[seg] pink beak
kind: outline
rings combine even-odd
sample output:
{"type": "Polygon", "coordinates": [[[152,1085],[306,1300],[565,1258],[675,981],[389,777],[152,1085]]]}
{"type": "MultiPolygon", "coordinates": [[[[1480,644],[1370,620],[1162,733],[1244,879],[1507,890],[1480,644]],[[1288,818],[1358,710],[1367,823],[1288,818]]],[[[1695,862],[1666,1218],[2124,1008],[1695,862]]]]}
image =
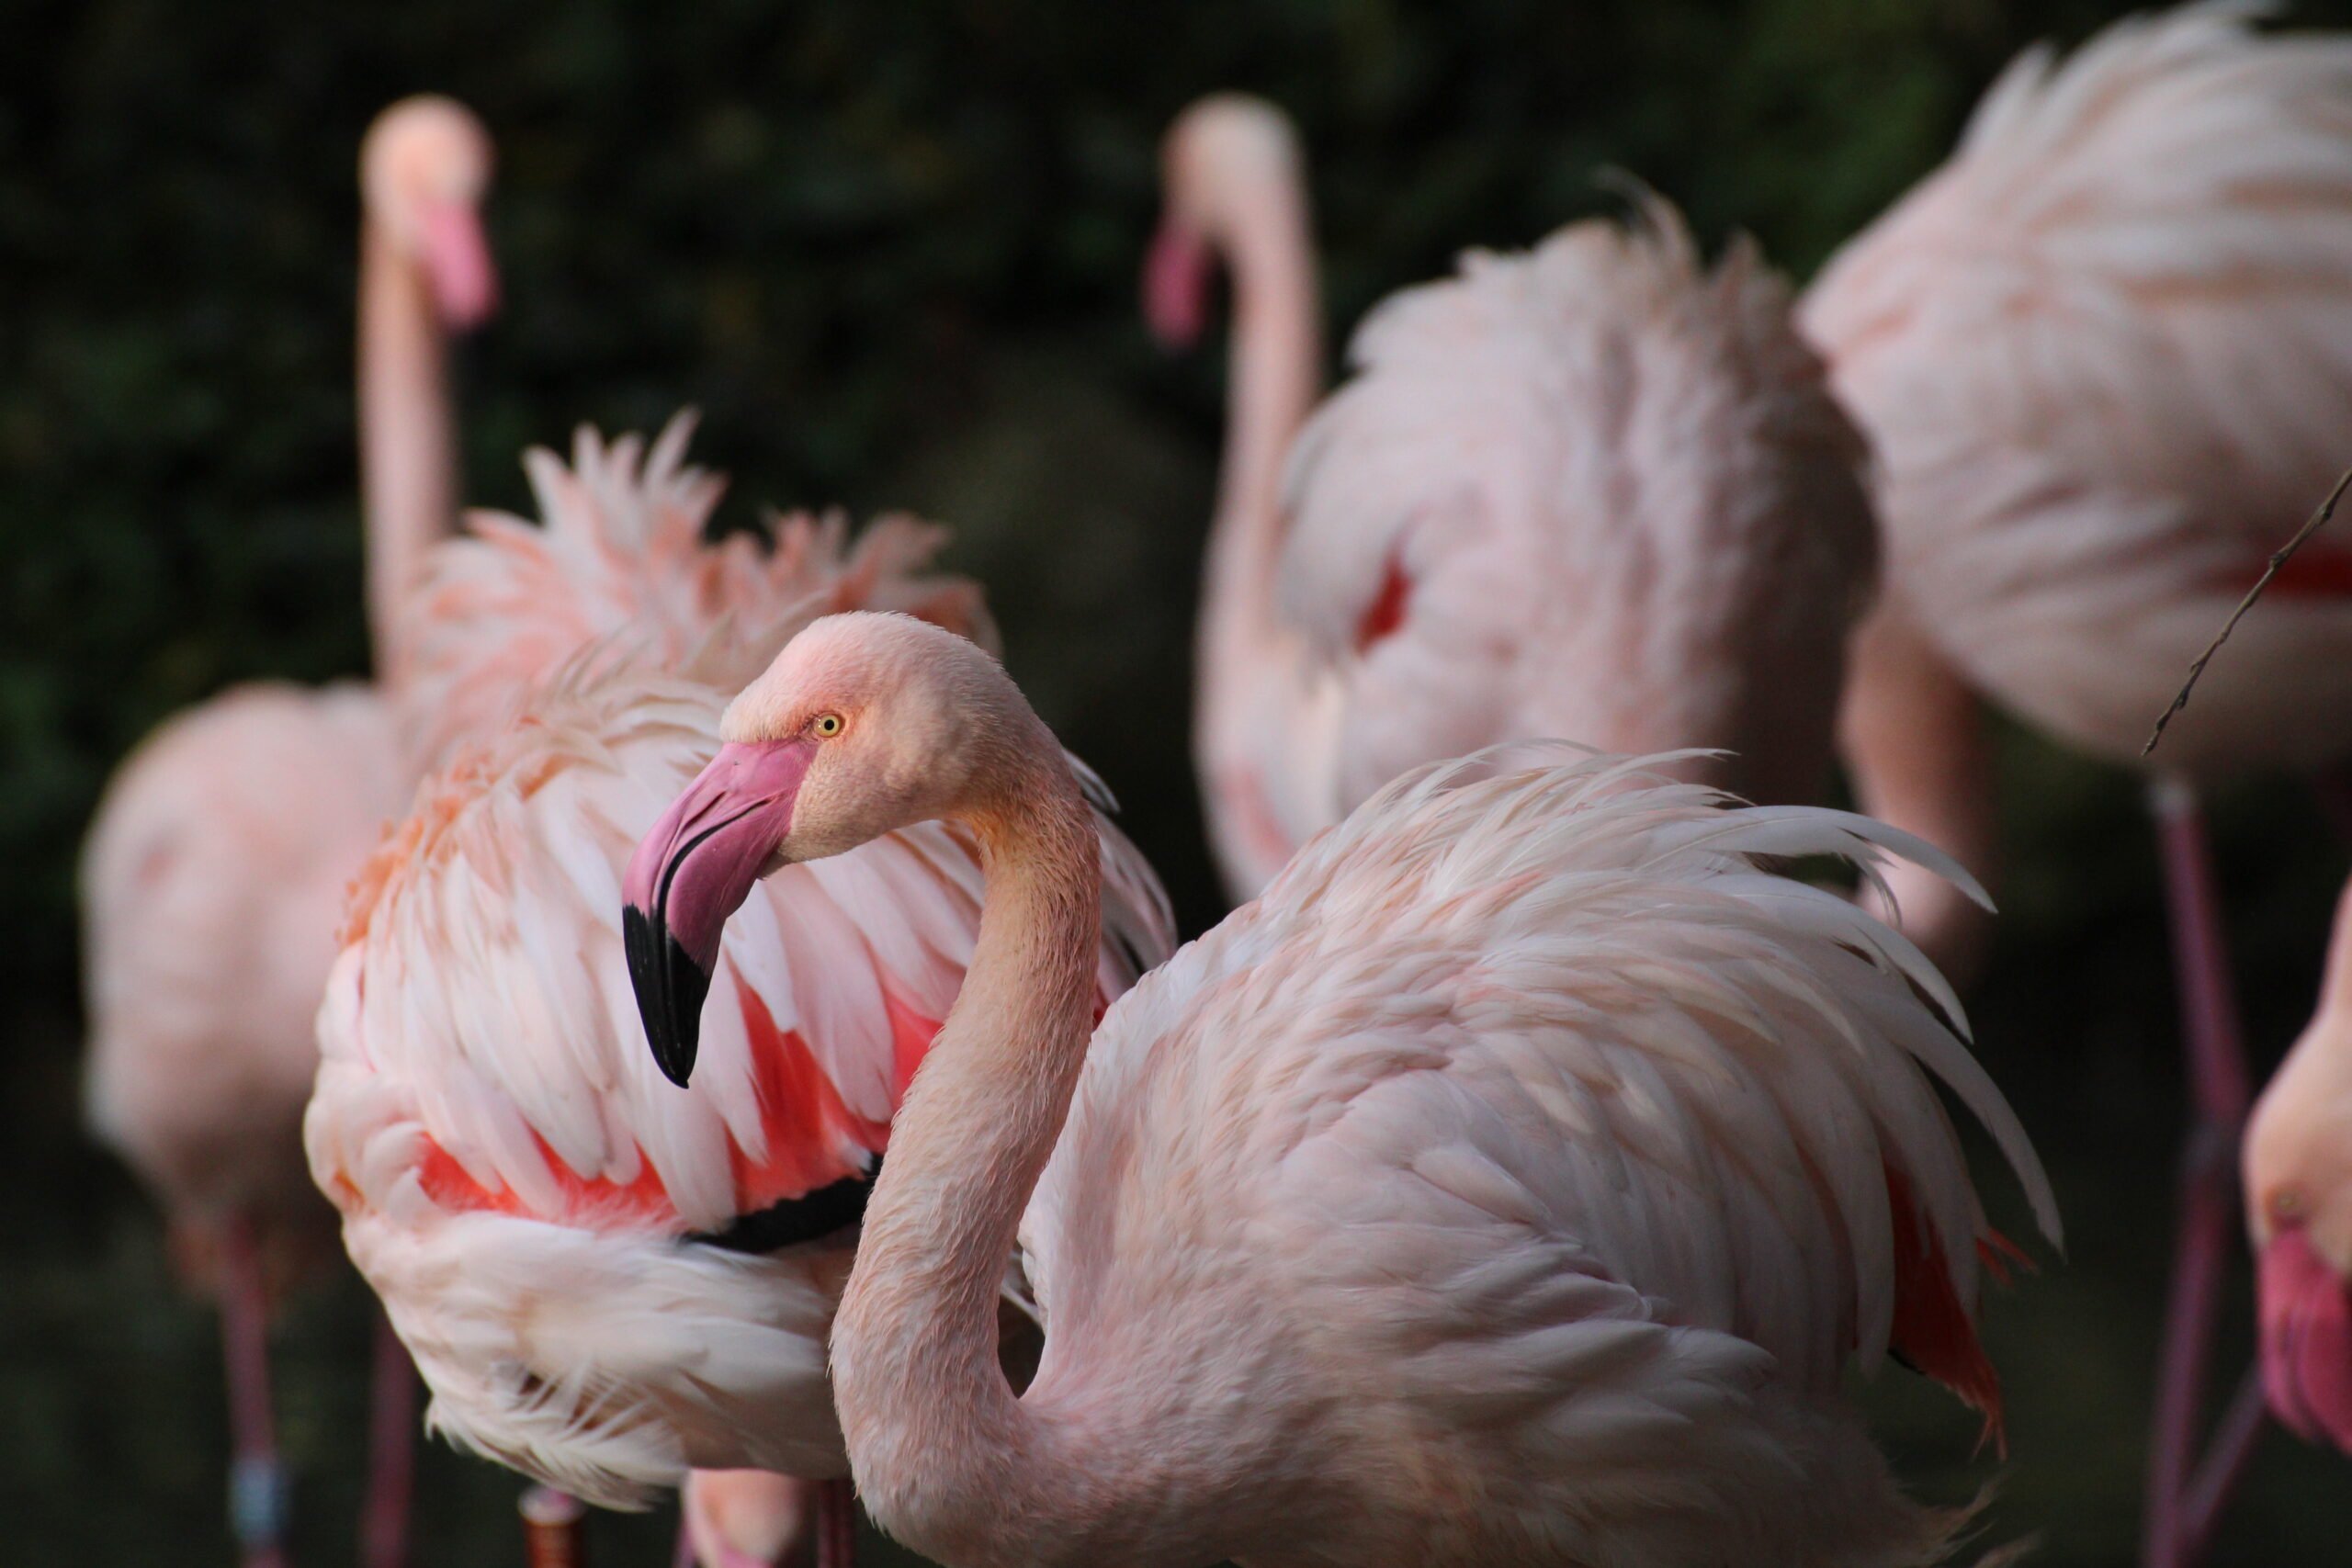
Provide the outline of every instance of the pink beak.
{"type": "Polygon", "coordinates": [[[2312,1246],[2305,1228],[2294,1226],[2279,1230],[2261,1253],[2259,1277],[2260,1359],[2267,1403],[2281,1422],[2309,1441],[2331,1441],[2352,1455],[2352,1283],[2336,1274],[2312,1246]]]}
{"type": "Polygon", "coordinates": [[[481,324],[496,310],[499,296],[495,269],[477,209],[469,203],[451,201],[433,203],[422,214],[421,261],[437,310],[451,331],[468,331],[481,324]]]}
{"type": "Polygon", "coordinates": [[[789,831],[795,799],[815,750],[812,740],[726,744],[642,839],[624,874],[623,933],[631,979],[650,1048],[663,1074],[683,1088],[689,1080],[698,1047],[700,1013],[710,985],[726,921],[745,900],[789,831]]]}
{"type": "Polygon", "coordinates": [[[1198,341],[1205,327],[1212,256],[1206,243],[1195,232],[1165,223],[1153,240],[1146,262],[1143,284],[1145,317],[1149,329],[1163,346],[1172,350],[1190,347],[1198,341]]]}

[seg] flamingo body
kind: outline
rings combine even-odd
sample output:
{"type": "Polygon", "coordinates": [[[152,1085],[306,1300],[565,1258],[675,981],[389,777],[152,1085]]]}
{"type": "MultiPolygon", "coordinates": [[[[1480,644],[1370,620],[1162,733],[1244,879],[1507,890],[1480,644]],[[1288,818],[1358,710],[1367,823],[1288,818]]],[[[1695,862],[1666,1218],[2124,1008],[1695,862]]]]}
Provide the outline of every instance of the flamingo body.
{"type": "MultiPolygon", "coordinates": [[[[425,1374],[435,1426],[489,1455],[596,1502],[630,1506],[695,1468],[752,1467],[822,1478],[845,1469],[826,1378],[824,1337],[853,1254],[855,1213],[795,1209],[842,1201],[871,1180],[899,1093],[956,995],[977,925],[979,871],[972,840],[934,824],[766,886],[751,922],[722,957],[705,1032],[708,1071],[691,1096],[671,1091],[646,1059],[629,991],[617,906],[620,872],[634,844],[710,751],[729,688],[803,622],[843,601],[978,605],[968,588],[908,576],[935,535],[887,522],[845,551],[840,524],[786,518],[776,550],[695,545],[718,487],[682,467],[683,428],[652,449],[583,436],[576,469],[536,462],[548,527],[500,522],[445,547],[429,569],[421,602],[481,605],[465,634],[420,644],[420,682],[436,682],[456,713],[495,714],[475,735],[437,740],[450,754],[362,875],[319,1026],[323,1060],[306,1129],[314,1177],[343,1211],[345,1243],[425,1374]],[[548,670],[537,660],[575,634],[591,639],[548,670]]],[[[1099,978],[1104,1003],[1169,943],[1164,902],[1147,867],[1105,823],[1112,904],[1099,978]]]]}
{"type": "Polygon", "coordinates": [[[1902,994],[1906,970],[1827,895],[1767,880],[1747,858],[1779,841],[1815,853],[1862,852],[1873,829],[1804,814],[1725,818],[1708,795],[1600,760],[1477,785],[1445,769],[1400,781],[1308,849],[1261,898],[1151,976],[1106,1019],[1022,1232],[1049,1336],[1033,1397],[1131,1456],[1178,1432],[1164,1506],[1094,1545],[1157,1562],[1140,1537],[1241,1517],[1218,1547],[1257,1562],[1926,1562],[1959,1517],[1904,1500],[1838,1389],[1842,1367],[1895,1350],[1948,1380],[1998,1426],[1999,1393],[1973,1328],[1984,1224],[1925,1063],[1996,1130],[2049,1217],[2049,1193],[2016,1122],[1960,1043],[1902,994]],[[1623,807],[1600,797],[1639,781],[1623,807]]]}
{"type": "Polygon", "coordinates": [[[301,1250],[327,1232],[332,1218],[308,1184],[300,1156],[300,1122],[318,1059],[311,1029],[344,892],[403,794],[391,715],[377,693],[352,683],[311,690],[277,682],[238,687],[170,721],[144,742],[115,774],[94,823],[81,869],[90,939],[87,984],[92,1020],[86,1100],[93,1127],[169,1202],[186,1258],[200,1258],[232,1217],[250,1216],[301,1250]]]}
{"type": "Polygon", "coordinates": [[[1295,444],[1280,570],[1283,603],[1344,687],[1331,819],[1407,769],[1505,740],[1560,735],[1619,753],[1721,747],[1728,755],[1676,763],[1759,800],[1810,800],[1825,784],[1847,631],[1872,584],[1875,546],[1856,434],[1826,392],[1822,366],[1793,331],[1787,287],[1745,245],[1706,272],[1678,215],[1653,198],[1635,225],[1578,223],[1521,255],[1469,254],[1458,276],[1393,296],[1357,330],[1353,378],[1325,402],[1295,444]]]}
{"type": "MultiPolygon", "coordinates": [[[[2062,64],[2044,48],[2019,58],[1984,99],[1951,160],[1832,260],[1804,301],[1804,321],[1880,458],[1889,581],[1898,609],[1970,682],[2072,746],[2135,762],[2151,724],[2233,605],[2342,469],[2352,393],[2352,39],[2252,32],[2245,7],[2205,6],[2114,25],[2062,64]]],[[[2352,711],[2352,555],[2323,536],[2259,615],[2244,622],[2163,742],[2163,767],[2199,779],[2268,767],[2312,771],[2345,754],[2352,734],[2312,716],[2352,711]]]]}

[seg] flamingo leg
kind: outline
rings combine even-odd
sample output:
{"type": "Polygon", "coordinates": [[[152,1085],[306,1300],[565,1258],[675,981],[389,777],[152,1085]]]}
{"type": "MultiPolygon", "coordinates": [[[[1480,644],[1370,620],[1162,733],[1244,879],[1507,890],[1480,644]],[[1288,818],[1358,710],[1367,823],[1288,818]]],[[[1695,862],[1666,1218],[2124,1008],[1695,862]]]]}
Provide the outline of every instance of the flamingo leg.
{"type": "MultiPolygon", "coordinates": [[[[2248,1076],[2210,851],[2198,802],[2188,785],[2160,779],[2151,792],[2166,888],[2183,1021],[2191,1118],[2179,1178],[2177,1244],[2159,1368],[2142,1556],[2148,1568],[2190,1568],[2227,1498],[2228,1484],[2219,1485],[2209,1498],[2194,1499],[2199,1420],[2236,1230],[2235,1150],[2249,1104],[2248,1076]]],[[[2235,1474],[2223,1471],[2215,1480],[2233,1483],[2235,1474]]]]}
{"type": "Polygon", "coordinates": [[[814,1548],[815,1568],[853,1568],[854,1560],[857,1511],[853,1483],[845,1478],[816,1483],[814,1548]]]}
{"type": "Polygon", "coordinates": [[[582,1568],[585,1559],[583,1521],[586,1508],[576,1497],[551,1487],[537,1484],[524,1491],[517,1508],[524,1523],[526,1568],[582,1568]]]}
{"type": "Polygon", "coordinates": [[[286,1568],[288,1561],[285,1541],[288,1483],[276,1443],[268,1367],[266,1289],[259,1247],[249,1224],[239,1218],[227,1227],[222,1243],[220,1303],[231,1423],[232,1460],[229,1497],[232,1527],[243,1568],[286,1568]]]}
{"type": "Polygon", "coordinates": [[[417,1380],[409,1356],[379,1308],[374,1320],[369,1429],[369,1473],[362,1517],[360,1551],[361,1568],[406,1568],[409,1553],[409,1523],[412,1507],[417,1380]]]}

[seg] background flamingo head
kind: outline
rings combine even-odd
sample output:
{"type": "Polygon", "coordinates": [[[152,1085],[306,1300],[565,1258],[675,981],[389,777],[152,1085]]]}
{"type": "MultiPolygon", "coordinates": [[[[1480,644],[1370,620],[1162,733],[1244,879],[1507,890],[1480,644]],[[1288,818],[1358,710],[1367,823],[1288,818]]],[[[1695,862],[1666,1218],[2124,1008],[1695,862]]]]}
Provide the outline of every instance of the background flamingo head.
{"type": "Polygon", "coordinates": [[[675,1083],[687,1082],[698,1044],[699,1017],[727,922],[760,878],[786,864],[842,853],[899,828],[954,816],[982,830],[1045,758],[1062,765],[1060,750],[991,655],[962,637],[906,615],[858,612],[822,617],[801,631],[733,702],[721,720],[722,749],[640,841],[623,877],[624,932],[633,984],[656,1061],[675,1083]],[[976,722],[988,715],[1010,716],[1012,724],[976,722]]]}
{"type": "Polygon", "coordinates": [[[451,330],[469,330],[487,319],[498,303],[497,278],[481,223],[481,208],[491,180],[493,160],[491,140],[476,116],[446,96],[418,96],[396,103],[378,117],[363,145],[360,164],[363,199],[371,220],[422,270],[437,313],[451,330]]]}
{"type": "Polygon", "coordinates": [[[1247,95],[1220,93],[1193,103],[1170,127],[1162,142],[1163,216],[1147,258],[1143,287],[1145,317],[1156,338],[1172,349],[1195,344],[1206,325],[1211,278],[1218,256],[1232,257],[1247,243],[1253,218],[1293,197],[1302,168],[1296,136],[1288,118],[1270,103],[1247,95]]]}
{"type": "Polygon", "coordinates": [[[2330,1440],[2352,1454],[2352,1147],[2340,1132],[2352,1110],[2352,1080],[2345,1071],[2352,1011],[2325,1003],[2258,1103],[2245,1143],[2245,1179],[2250,1230],[2259,1255],[2258,1286],[2262,1369],[2269,1404],[2284,1424],[2311,1440],[2330,1440]]]}

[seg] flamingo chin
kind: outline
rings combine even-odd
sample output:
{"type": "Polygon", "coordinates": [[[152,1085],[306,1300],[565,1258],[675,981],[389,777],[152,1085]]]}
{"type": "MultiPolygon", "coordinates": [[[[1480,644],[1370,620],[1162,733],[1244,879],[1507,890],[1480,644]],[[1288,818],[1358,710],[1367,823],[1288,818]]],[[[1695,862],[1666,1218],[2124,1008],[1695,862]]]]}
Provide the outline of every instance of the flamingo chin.
{"type": "Polygon", "coordinates": [[[745,902],[758,878],[774,868],[779,844],[790,829],[795,803],[817,745],[809,739],[725,744],[639,844],[625,871],[623,928],[628,968],[639,993],[648,1040],[665,1076],[681,1087],[687,1085],[698,1050],[700,1019],[727,919],[745,902]]]}
{"type": "Polygon", "coordinates": [[[1153,240],[1148,254],[1143,278],[1144,311],[1150,332],[1162,346],[1173,352],[1195,345],[1205,330],[1213,254],[1205,239],[1191,230],[1170,222],[1163,225],[1153,240]]]}
{"type": "Polygon", "coordinates": [[[425,205],[420,212],[419,261],[437,310],[449,330],[466,332],[483,324],[495,310],[500,300],[496,272],[479,213],[473,205],[460,201],[441,201],[425,205]]]}
{"type": "Polygon", "coordinates": [[[2330,1441],[2352,1454],[2352,1285],[2332,1269],[2312,1243],[2307,1228],[2296,1226],[2281,1229],[2263,1249],[2260,1259],[2260,1355],[2263,1382],[2268,1403],[2281,1423],[2311,1442],[2330,1441]]]}

